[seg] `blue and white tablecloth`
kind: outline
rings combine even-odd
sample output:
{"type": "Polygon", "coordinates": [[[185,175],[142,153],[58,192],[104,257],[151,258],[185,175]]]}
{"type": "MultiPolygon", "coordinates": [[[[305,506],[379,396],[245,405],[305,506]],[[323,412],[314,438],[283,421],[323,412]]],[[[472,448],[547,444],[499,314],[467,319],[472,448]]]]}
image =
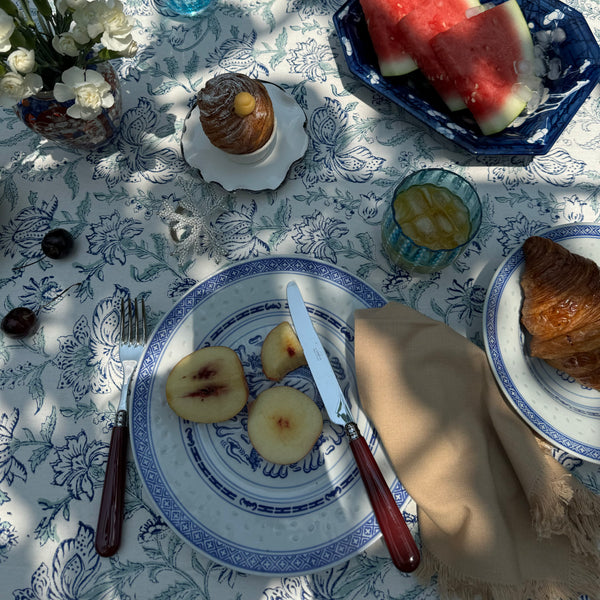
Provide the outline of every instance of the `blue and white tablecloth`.
{"type": "MultiPolygon", "coordinates": [[[[87,154],[63,150],[26,129],[10,110],[0,110],[0,284],[3,314],[14,306],[41,307],[71,284],[81,284],[39,312],[41,327],[36,335],[19,341],[0,336],[0,598],[20,600],[303,600],[390,599],[433,600],[438,598],[434,581],[426,587],[394,568],[381,541],[342,565],[301,577],[265,577],[235,572],[210,560],[181,541],[160,517],[130,457],[128,469],[124,537],[120,552],[109,560],[97,556],[93,544],[110,434],[121,383],[112,302],[126,293],[145,296],[154,325],[190,287],[225,267],[255,257],[295,255],[317,259],[353,273],[389,299],[404,302],[483,345],[482,313],[487,287],[497,267],[527,236],[557,224],[600,221],[600,94],[597,86],[550,152],[531,159],[473,158],[350,75],[331,19],[341,0],[216,0],[205,16],[174,19],[161,0],[128,0],[125,11],[135,19],[139,54],[115,63],[122,83],[124,110],[120,137],[112,146],[87,154]],[[184,120],[205,80],[224,71],[240,72],[276,83],[295,98],[307,115],[308,150],[304,158],[293,165],[284,183],[275,190],[226,192],[219,184],[206,182],[182,158],[180,143],[184,120]],[[432,276],[412,275],[391,265],[381,251],[380,226],[383,210],[397,181],[413,170],[434,166],[455,170],[474,184],[484,205],[481,232],[456,265],[432,276]],[[40,243],[46,230],[63,226],[75,235],[75,252],[61,261],[42,258],[40,243]]],[[[600,467],[556,450],[556,459],[600,494],[600,467]]],[[[584,14],[596,36],[600,37],[600,4],[595,0],[569,0],[569,4],[584,14]]]]}

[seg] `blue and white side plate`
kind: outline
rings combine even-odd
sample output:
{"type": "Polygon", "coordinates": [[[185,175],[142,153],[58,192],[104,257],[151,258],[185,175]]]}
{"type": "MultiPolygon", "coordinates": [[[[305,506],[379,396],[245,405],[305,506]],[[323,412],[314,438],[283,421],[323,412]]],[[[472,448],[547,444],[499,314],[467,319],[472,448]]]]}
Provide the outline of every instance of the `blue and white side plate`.
{"type": "Polygon", "coordinates": [[[303,258],[265,258],[237,264],[218,272],[190,290],[162,320],[153,333],[139,367],[131,398],[130,423],[133,452],[141,477],[164,519],[180,536],[211,559],[242,572],[266,575],[307,574],[347,560],[378,539],[380,532],[342,428],[329,422],[307,367],[291,372],[280,384],[294,386],[314,398],[323,411],[324,429],[314,449],[300,462],[284,467],[263,460],[252,447],[247,436],[247,408],[229,421],[213,424],[195,424],[179,418],[169,407],[164,394],[167,375],[180,358],[206,345],[227,345],[236,351],[242,362],[252,398],[274,384],[262,374],[260,355],[262,341],[270,330],[284,320],[290,320],[286,299],[286,284],[294,278],[301,289],[341,385],[352,405],[352,411],[400,507],[408,500],[406,493],[394,474],[375,433],[358,406],[353,361],[353,313],[356,308],[384,306],[386,300],[361,280],[332,266],[303,258]]]}
{"type": "MultiPolygon", "coordinates": [[[[600,463],[600,391],[582,386],[564,373],[551,367],[543,360],[529,356],[526,347],[526,333],[520,325],[522,294],[520,281],[524,266],[524,257],[521,247],[510,255],[499,267],[489,287],[484,308],[485,328],[485,344],[488,357],[497,381],[516,410],[531,427],[554,445],[573,455],[594,463],[600,463]]],[[[570,251],[588,257],[600,265],[600,224],[570,224],[556,227],[538,234],[559,243],[570,251]]]]}

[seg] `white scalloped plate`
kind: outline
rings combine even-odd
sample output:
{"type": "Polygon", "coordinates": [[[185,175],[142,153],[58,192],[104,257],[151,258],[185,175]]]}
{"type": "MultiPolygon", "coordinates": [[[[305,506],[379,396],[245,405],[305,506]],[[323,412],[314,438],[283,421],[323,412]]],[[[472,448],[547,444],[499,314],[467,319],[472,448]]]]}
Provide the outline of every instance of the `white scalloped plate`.
{"type": "Polygon", "coordinates": [[[306,115],[294,98],[277,85],[263,81],[273,104],[278,129],[274,148],[267,158],[258,163],[242,164],[232,159],[225,153],[211,144],[204,133],[199,118],[199,110],[196,105],[187,116],[182,134],[181,145],[184,158],[189,165],[198,169],[206,181],[219,183],[228,191],[243,189],[257,191],[268,189],[276,189],[284,180],[292,164],[304,155],[308,146],[308,136],[305,130],[306,115]]]}
{"type": "Polygon", "coordinates": [[[234,349],[242,361],[252,397],[273,384],[262,373],[260,359],[261,342],[273,326],[290,319],[286,298],[286,284],[292,279],[296,280],[313,314],[315,326],[331,359],[334,370],[352,406],[352,412],[400,506],[407,502],[407,494],[394,474],[375,433],[356,402],[356,384],[353,371],[354,309],[383,305],[386,301],[363,281],[332,266],[303,258],[267,258],[240,263],[216,273],[190,290],[164,317],[153,333],[139,367],[131,397],[130,418],[132,449],[142,479],[165,521],[185,540],[210,558],[239,571],[265,575],[290,575],[317,571],[345,561],[367,547],[381,535],[342,427],[330,423],[306,366],[288,375],[281,383],[298,388],[316,400],[324,415],[324,430],[315,448],[301,462],[285,467],[264,461],[251,446],[247,434],[247,408],[228,422],[206,425],[181,420],[167,405],[164,391],[167,375],[178,360],[199,347],[222,344],[234,349]]]}

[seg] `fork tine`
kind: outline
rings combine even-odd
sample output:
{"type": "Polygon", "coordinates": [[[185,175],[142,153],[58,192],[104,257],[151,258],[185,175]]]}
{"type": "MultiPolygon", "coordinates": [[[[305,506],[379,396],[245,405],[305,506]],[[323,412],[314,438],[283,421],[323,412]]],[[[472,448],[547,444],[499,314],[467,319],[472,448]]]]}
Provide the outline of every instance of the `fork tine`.
{"type": "Polygon", "coordinates": [[[128,306],[125,308],[125,299],[121,298],[121,324],[120,331],[122,343],[126,343],[132,345],[144,345],[148,336],[146,312],[145,301],[143,297],[141,299],[137,297],[132,301],[129,296],[126,301],[128,306]]]}
{"type": "Polygon", "coordinates": [[[133,337],[133,320],[132,303],[130,298],[128,298],[128,318],[129,326],[128,339],[128,343],[132,344],[134,340],[133,337]]]}
{"type": "Polygon", "coordinates": [[[143,297],[141,301],[142,319],[142,332],[143,336],[142,343],[145,343],[147,339],[147,325],[146,314],[145,301],[143,297]]]}
{"type": "Polygon", "coordinates": [[[141,324],[141,320],[138,303],[138,298],[136,297],[134,302],[135,308],[135,340],[137,346],[141,344],[140,338],[141,324]]]}
{"type": "Polygon", "coordinates": [[[125,314],[124,301],[122,297],[121,299],[120,316],[121,319],[120,330],[121,341],[125,340],[126,332],[125,334],[126,329],[125,314]]]}

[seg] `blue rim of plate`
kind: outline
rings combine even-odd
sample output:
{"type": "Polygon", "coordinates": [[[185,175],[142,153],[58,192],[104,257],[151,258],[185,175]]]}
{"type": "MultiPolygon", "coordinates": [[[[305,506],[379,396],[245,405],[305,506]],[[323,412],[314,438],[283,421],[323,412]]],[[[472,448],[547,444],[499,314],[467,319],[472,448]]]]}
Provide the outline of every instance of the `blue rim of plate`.
{"type": "MultiPolygon", "coordinates": [[[[566,31],[566,42],[553,46],[552,52],[569,66],[556,81],[544,80],[544,85],[549,91],[549,96],[539,108],[516,126],[510,126],[502,132],[488,136],[482,135],[474,120],[466,110],[450,113],[423,75],[418,71],[399,77],[383,77],[379,71],[377,59],[370,40],[365,19],[359,0],[350,0],[334,13],[334,24],[350,71],[365,84],[398,105],[442,136],[475,155],[542,155],[548,152],[600,80],[600,48],[583,15],[559,0],[518,0],[527,21],[537,31],[560,27],[566,31]]],[[[490,0],[497,4],[502,0],[490,0]]]]}
{"type": "MultiPolygon", "coordinates": [[[[138,373],[131,395],[130,418],[130,431],[133,453],[142,481],[163,517],[178,534],[195,548],[216,561],[243,572],[262,575],[298,575],[322,570],[349,559],[379,537],[380,531],[373,513],[344,534],[321,547],[288,553],[273,553],[252,547],[251,543],[243,546],[231,543],[201,526],[197,526],[188,519],[185,506],[179,505],[176,494],[162,478],[160,465],[155,462],[150,434],[146,425],[149,412],[152,377],[159,362],[162,350],[189,314],[208,297],[231,284],[267,274],[279,274],[308,276],[334,285],[349,293],[365,308],[384,306],[387,301],[378,292],[356,277],[333,266],[310,259],[289,257],[250,260],[228,267],[207,278],[186,293],[163,318],[153,333],[138,367],[138,373]]],[[[396,478],[391,486],[391,491],[400,507],[408,500],[407,492],[396,478]]],[[[377,433],[373,430],[365,436],[370,446],[377,445],[377,433]]],[[[213,339],[212,343],[219,344],[219,339],[213,339]]]]}
{"type": "MultiPolygon", "coordinates": [[[[505,362],[500,346],[497,321],[498,311],[506,286],[525,261],[521,246],[512,252],[498,268],[489,287],[484,306],[484,329],[486,350],[497,381],[516,410],[528,424],[550,442],[569,453],[592,462],[600,463],[600,446],[595,446],[579,441],[559,430],[540,415],[528,401],[526,392],[521,391],[505,362]]],[[[534,234],[559,242],[575,238],[588,237],[600,240],[600,225],[579,223],[558,226],[534,234]]],[[[516,324],[520,319],[520,306],[515,314],[516,324]]]]}

